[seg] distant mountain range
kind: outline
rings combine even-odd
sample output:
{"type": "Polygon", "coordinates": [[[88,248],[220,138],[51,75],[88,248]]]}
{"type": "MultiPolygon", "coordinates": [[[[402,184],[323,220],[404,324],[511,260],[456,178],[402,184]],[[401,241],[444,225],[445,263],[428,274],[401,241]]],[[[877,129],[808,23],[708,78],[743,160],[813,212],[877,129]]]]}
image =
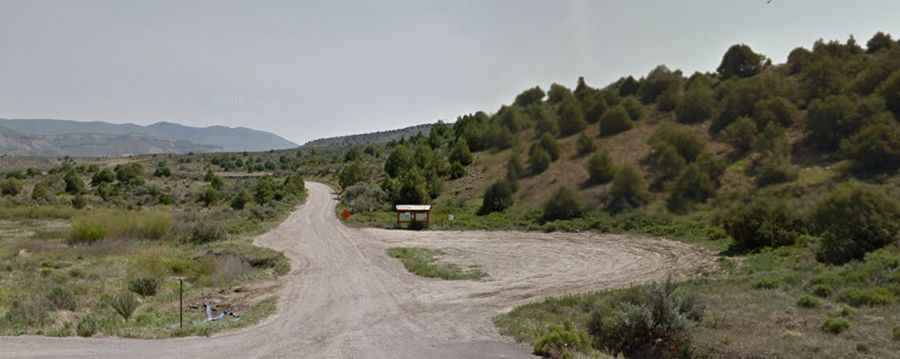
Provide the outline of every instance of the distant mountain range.
{"type": "Polygon", "coordinates": [[[361,134],[324,138],[311,141],[304,144],[304,147],[316,147],[320,148],[339,147],[346,147],[359,145],[376,144],[385,143],[406,138],[412,137],[418,134],[428,134],[433,124],[423,124],[399,129],[361,134]]]}
{"type": "Polygon", "coordinates": [[[241,127],[232,128],[222,126],[200,127],[191,127],[169,122],[160,122],[147,126],[131,124],[115,124],[104,122],[87,122],[47,119],[0,119],[0,154],[43,156],[118,156],[153,153],[221,152],[244,151],[264,151],[274,149],[294,148],[299,145],[272,133],[241,127]]]}

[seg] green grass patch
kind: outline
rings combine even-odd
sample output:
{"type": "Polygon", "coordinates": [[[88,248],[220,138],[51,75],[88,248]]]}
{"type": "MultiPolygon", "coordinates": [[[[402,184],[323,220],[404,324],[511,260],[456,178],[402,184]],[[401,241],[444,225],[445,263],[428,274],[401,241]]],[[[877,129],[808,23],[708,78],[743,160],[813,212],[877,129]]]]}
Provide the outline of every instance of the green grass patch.
{"type": "Polygon", "coordinates": [[[34,219],[70,219],[80,212],[72,207],[52,206],[2,206],[0,209],[0,219],[9,220],[34,219]]]}
{"type": "Polygon", "coordinates": [[[122,238],[133,239],[161,239],[167,234],[172,226],[172,218],[171,213],[161,210],[131,211],[123,211],[99,210],[87,215],[74,218],[69,238],[71,244],[93,243],[103,239],[118,239],[122,238]]]}
{"type": "Polygon", "coordinates": [[[392,257],[399,259],[408,271],[420,276],[430,278],[437,278],[447,280],[470,280],[479,279],[485,277],[485,273],[476,268],[472,268],[464,269],[455,264],[439,262],[437,257],[445,253],[441,251],[424,248],[410,247],[398,247],[388,249],[387,254],[392,257]]]}

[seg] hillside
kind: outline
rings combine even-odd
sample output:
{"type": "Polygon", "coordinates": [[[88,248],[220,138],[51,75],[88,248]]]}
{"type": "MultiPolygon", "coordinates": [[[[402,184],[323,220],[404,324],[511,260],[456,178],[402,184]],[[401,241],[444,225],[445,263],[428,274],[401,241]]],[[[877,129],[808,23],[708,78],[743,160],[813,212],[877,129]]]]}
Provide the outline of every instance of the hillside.
{"type": "Polygon", "coordinates": [[[115,124],[103,122],[86,122],[46,119],[0,119],[0,127],[13,131],[4,135],[8,152],[23,155],[52,155],[67,154],[77,156],[114,156],[149,153],[185,153],[195,151],[258,151],[293,148],[297,145],[283,138],[271,133],[240,127],[234,128],[215,126],[202,128],[185,126],[167,122],[161,122],[146,126],[130,124],[115,124]]]}
{"type": "Polygon", "coordinates": [[[433,126],[428,134],[363,152],[346,151],[343,168],[334,176],[344,190],[343,205],[353,213],[349,223],[393,228],[391,204],[433,203],[432,229],[508,229],[554,231],[587,231],[648,234],[689,242],[719,253],[720,272],[681,284],[674,295],[670,286],[651,286],[553,299],[524,306],[496,319],[501,332],[531,343],[567,336],[589,335],[595,349],[628,357],[702,357],[725,358],[776,357],[898,357],[900,341],[900,185],[900,44],[881,32],[861,47],[856,41],[818,41],[809,49],[798,47],[791,52],[786,63],[776,65],[744,44],[728,48],[715,72],[687,74],[660,65],[641,78],[627,76],[604,87],[593,87],[582,78],[574,90],[554,83],[546,91],[538,86],[524,91],[496,113],[476,112],[462,116],[452,125],[433,126]],[[646,320],[628,308],[644,308],[651,312],[688,311],[664,333],[647,333],[628,324],[646,320]],[[686,302],[703,303],[701,308],[685,309],[652,307],[686,302]],[[680,356],[659,349],[681,348],[692,354],[680,356]],[[642,333],[626,339],[611,333],[642,333]],[[655,301],[659,294],[675,302],[655,301]]]}
{"type": "Polygon", "coordinates": [[[307,148],[332,148],[349,147],[361,145],[376,144],[382,144],[422,134],[428,134],[433,124],[423,124],[399,129],[369,133],[341,136],[313,140],[303,145],[307,148]]]}

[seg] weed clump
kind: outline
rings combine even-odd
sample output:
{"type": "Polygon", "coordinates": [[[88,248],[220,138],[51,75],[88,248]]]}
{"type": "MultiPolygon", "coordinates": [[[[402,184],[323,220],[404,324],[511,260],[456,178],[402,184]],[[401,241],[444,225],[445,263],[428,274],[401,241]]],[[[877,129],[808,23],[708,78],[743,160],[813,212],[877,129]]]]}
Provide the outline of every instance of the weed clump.
{"type": "Polygon", "coordinates": [[[74,311],[77,306],[76,300],[74,294],[70,291],[62,287],[52,287],[47,294],[47,299],[55,310],[63,310],[74,311]]]}
{"type": "Polygon", "coordinates": [[[534,354],[550,358],[572,358],[575,353],[587,351],[590,347],[590,340],[588,335],[582,331],[575,328],[571,323],[567,322],[566,324],[561,326],[557,325],[551,326],[547,332],[536,339],[533,348],[534,354]]]}
{"type": "Polygon", "coordinates": [[[81,337],[91,337],[97,333],[99,329],[99,323],[92,315],[88,315],[80,320],[76,328],[76,334],[81,337]]]}
{"type": "Polygon", "coordinates": [[[156,295],[158,291],[160,284],[160,280],[156,278],[141,277],[139,278],[135,278],[129,281],[128,285],[129,291],[130,291],[143,297],[147,297],[156,295]]]}
{"type": "Polygon", "coordinates": [[[130,292],[120,293],[109,298],[109,306],[127,322],[140,305],[140,301],[135,295],[130,292]]]}
{"type": "Polygon", "coordinates": [[[822,326],[822,330],[828,333],[833,334],[839,334],[849,329],[850,325],[849,321],[841,318],[829,318],[824,321],[822,326]]]}

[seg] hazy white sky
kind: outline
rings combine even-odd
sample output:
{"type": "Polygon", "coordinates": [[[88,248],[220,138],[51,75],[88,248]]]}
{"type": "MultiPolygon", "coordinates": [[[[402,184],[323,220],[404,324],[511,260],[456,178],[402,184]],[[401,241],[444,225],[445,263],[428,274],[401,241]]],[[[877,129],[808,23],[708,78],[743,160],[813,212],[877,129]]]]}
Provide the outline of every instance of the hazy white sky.
{"type": "Polygon", "coordinates": [[[558,82],[571,86],[581,74],[592,84],[604,85],[624,74],[642,75],[660,63],[689,72],[714,70],[728,45],[744,42],[782,63],[790,50],[799,45],[809,47],[818,38],[845,40],[852,33],[862,45],[878,30],[900,35],[900,0],[844,1],[751,0],[579,1],[333,1],[91,1],[0,0],[0,118],[53,118],[146,124],[167,120],[195,126],[220,125],[250,127],[275,132],[298,143],[321,137],[395,128],[443,119],[451,121],[461,114],[478,110],[493,111],[527,87],[558,82]]]}

